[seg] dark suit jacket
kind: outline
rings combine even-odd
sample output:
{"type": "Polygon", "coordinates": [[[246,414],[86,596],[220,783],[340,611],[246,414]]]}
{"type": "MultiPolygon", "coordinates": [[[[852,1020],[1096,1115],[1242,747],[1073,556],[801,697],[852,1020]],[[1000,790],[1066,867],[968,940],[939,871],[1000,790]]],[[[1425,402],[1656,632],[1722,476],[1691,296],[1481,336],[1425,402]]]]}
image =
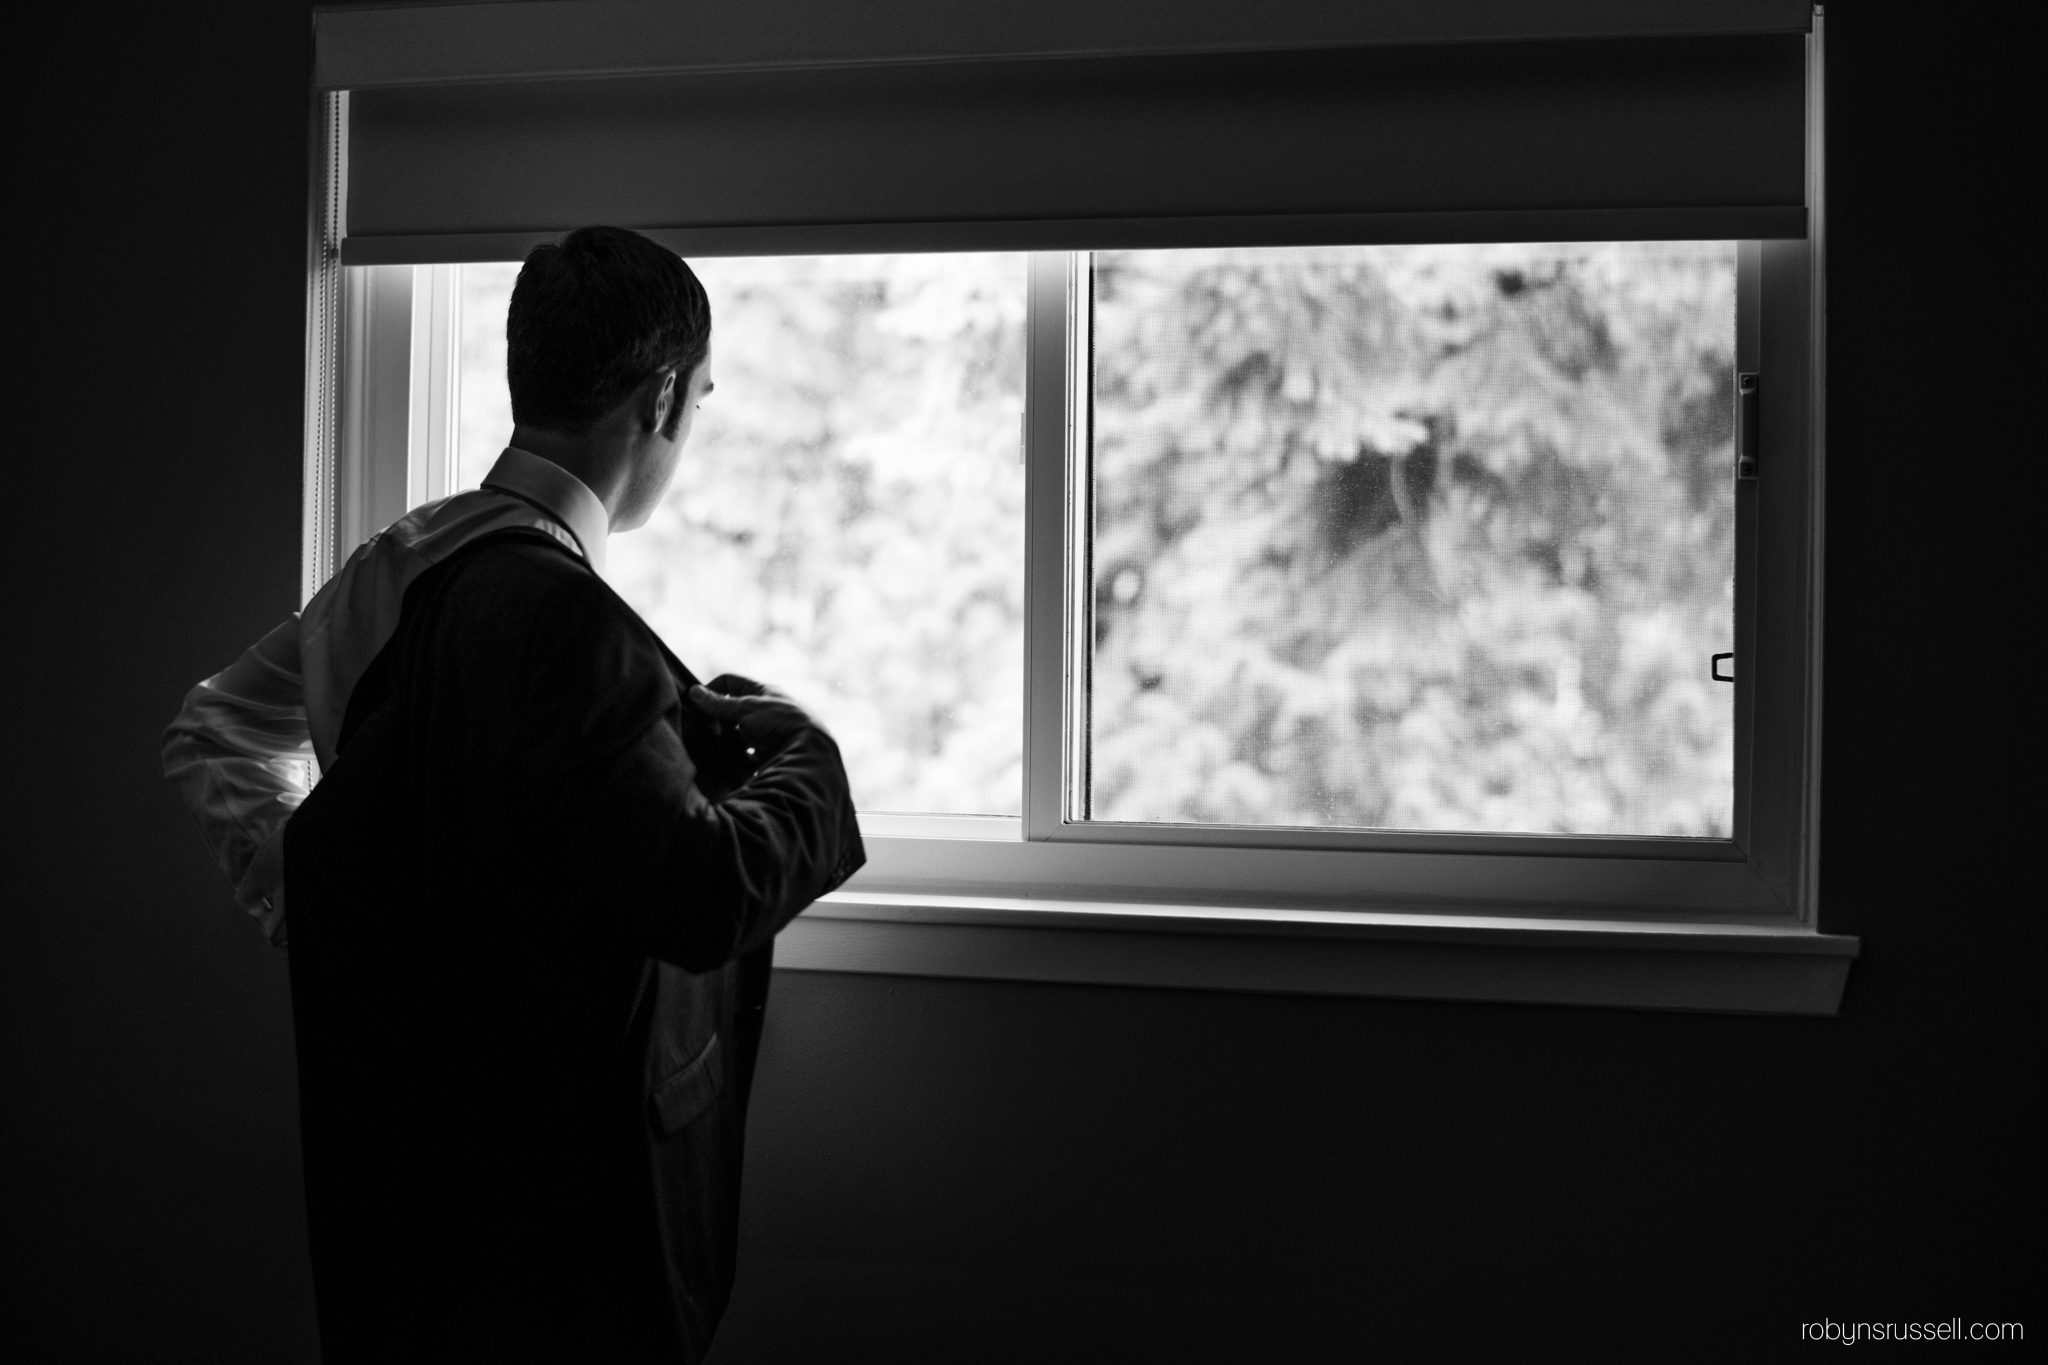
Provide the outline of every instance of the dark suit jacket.
{"type": "Polygon", "coordinates": [[[832,738],[813,726],[750,755],[685,700],[690,674],[581,560],[545,538],[515,531],[483,539],[414,582],[396,635],[352,695],[336,762],[287,826],[285,871],[310,1233],[325,1360],[698,1360],[707,1349],[732,1285],[744,1117],[776,931],[814,898],[842,883],[864,859],[844,773],[832,738]]]}

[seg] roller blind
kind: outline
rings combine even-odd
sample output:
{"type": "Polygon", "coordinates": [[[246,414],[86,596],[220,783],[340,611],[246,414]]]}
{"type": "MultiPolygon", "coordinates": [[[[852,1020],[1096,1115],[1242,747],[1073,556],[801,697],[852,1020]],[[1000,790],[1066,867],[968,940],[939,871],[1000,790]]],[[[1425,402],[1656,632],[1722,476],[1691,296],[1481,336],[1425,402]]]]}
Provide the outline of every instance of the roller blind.
{"type": "MultiPolygon", "coordinates": [[[[460,58],[415,44],[382,65],[356,30],[353,47],[330,41],[333,19],[449,12],[480,32],[494,14],[656,12],[643,3],[557,1],[323,13],[317,55],[322,80],[349,87],[346,260],[357,263],[517,258],[534,242],[589,221],[640,227],[687,252],[1014,249],[1320,242],[1777,237],[1804,235],[1806,125],[1804,7],[1760,0],[1749,5],[1444,4],[1436,29],[1417,29],[1417,6],[1352,7],[1408,26],[1279,24],[1263,31],[1304,45],[1275,50],[1216,24],[1177,28],[1182,44],[1147,47],[1137,26],[1089,37],[1099,51],[1050,50],[1047,34],[995,27],[978,48],[957,4],[920,50],[894,34],[792,38],[721,30],[697,45],[695,62],[643,42],[637,69],[590,37],[550,56],[505,40],[460,58]]],[[[1329,17],[1335,6],[1280,5],[1279,12],[1329,17]]],[[[731,12],[675,1],[659,13],[731,12]]],[[[1102,0],[1110,16],[1146,8],[1102,0]]]]}

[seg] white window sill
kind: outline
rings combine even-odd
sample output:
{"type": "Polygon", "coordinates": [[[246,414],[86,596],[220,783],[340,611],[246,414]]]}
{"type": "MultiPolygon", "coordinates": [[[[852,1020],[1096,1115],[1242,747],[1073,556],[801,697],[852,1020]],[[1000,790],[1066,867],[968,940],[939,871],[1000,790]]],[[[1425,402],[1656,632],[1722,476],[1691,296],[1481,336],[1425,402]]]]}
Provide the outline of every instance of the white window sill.
{"type": "Polygon", "coordinates": [[[1859,940],[1795,927],[1362,912],[850,890],[824,897],[781,932],[775,965],[792,970],[1213,990],[1828,1016],[1836,1014],[1859,940]]]}

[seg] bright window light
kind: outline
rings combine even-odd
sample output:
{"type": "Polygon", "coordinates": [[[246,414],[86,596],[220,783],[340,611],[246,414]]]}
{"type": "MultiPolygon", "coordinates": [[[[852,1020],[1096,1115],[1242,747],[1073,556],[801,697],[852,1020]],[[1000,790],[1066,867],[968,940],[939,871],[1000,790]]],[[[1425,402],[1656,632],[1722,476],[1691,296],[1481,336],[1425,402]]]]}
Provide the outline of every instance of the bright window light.
{"type": "Polygon", "coordinates": [[[1710,679],[1709,656],[1734,648],[1735,488],[1731,413],[1736,349],[1736,244],[1659,243],[1102,252],[1093,256],[1091,634],[1082,809],[1094,821],[1729,838],[1733,818],[1734,688],[1710,679]]]}

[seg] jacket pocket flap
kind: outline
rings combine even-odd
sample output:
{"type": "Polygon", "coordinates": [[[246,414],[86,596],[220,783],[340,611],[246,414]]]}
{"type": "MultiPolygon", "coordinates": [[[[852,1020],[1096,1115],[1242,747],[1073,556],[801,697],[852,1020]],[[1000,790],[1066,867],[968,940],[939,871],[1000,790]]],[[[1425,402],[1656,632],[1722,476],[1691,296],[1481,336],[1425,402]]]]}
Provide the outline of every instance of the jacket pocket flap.
{"type": "Polygon", "coordinates": [[[661,1135],[666,1138],[701,1116],[712,1104],[722,1088],[723,1078],[722,1052],[718,1035],[714,1035],[695,1057],[655,1084],[649,1096],[661,1135]]]}

